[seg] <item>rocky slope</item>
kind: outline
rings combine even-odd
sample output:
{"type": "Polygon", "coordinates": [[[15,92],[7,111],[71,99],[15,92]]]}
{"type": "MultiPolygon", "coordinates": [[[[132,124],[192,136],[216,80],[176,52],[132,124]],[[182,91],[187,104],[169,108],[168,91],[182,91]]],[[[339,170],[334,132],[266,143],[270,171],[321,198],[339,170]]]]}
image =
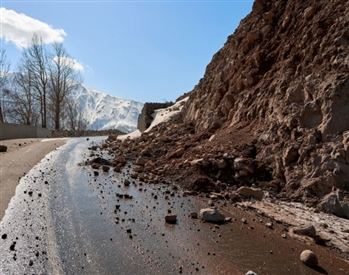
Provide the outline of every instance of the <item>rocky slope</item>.
{"type": "Polygon", "coordinates": [[[346,116],[349,108],[349,2],[342,0],[277,1],[255,0],[251,13],[242,21],[234,34],[230,36],[222,49],[214,55],[203,77],[191,93],[182,113],[169,122],[157,126],[149,133],[145,133],[137,140],[115,141],[109,141],[107,146],[114,156],[142,157],[150,163],[143,169],[139,168],[137,174],[147,181],[159,181],[176,182],[193,191],[214,192],[220,196],[235,199],[239,197],[234,192],[241,186],[254,186],[262,188],[269,196],[283,200],[303,202],[349,219],[349,121],[346,116]]]}
{"type": "Polygon", "coordinates": [[[223,128],[239,133],[248,124],[247,134],[256,147],[254,161],[268,168],[273,183],[277,185],[280,192],[284,193],[284,197],[306,201],[319,199],[331,192],[332,188],[347,189],[349,185],[349,164],[348,138],[349,120],[345,117],[348,113],[349,79],[349,20],[348,16],[349,6],[348,1],[255,1],[252,11],[240,24],[234,35],[230,36],[224,46],[213,58],[207,69],[204,77],[195,88],[183,114],[185,123],[193,123],[197,132],[209,129],[218,132],[223,128]]]}

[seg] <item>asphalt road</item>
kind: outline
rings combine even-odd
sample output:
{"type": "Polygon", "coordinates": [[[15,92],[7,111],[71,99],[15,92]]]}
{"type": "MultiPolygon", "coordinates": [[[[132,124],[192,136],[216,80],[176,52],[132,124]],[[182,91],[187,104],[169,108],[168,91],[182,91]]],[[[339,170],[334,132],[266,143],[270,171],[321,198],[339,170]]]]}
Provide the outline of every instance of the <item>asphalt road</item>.
{"type": "Polygon", "coordinates": [[[99,139],[71,139],[66,144],[48,155],[33,169],[23,177],[0,225],[0,274],[102,274],[244,274],[250,269],[259,274],[349,274],[349,265],[340,258],[337,253],[316,245],[300,243],[294,239],[280,237],[286,232],[283,225],[276,224],[272,230],[265,227],[268,218],[224,202],[215,204],[227,215],[233,218],[232,222],[220,225],[209,224],[189,217],[189,213],[207,206],[207,199],[200,197],[183,197],[181,192],[170,185],[152,184],[145,184],[133,179],[129,187],[124,186],[123,181],[130,176],[132,163],[120,174],[108,171],[95,176],[90,166],[85,164],[91,157],[88,148],[99,139]],[[299,261],[299,256],[303,249],[312,249],[319,255],[320,267],[316,269],[309,268],[299,261]],[[179,217],[176,224],[166,224],[164,218],[169,211],[179,217]],[[246,219],[247,223],[240,222],[242,217],[246,219]]]}

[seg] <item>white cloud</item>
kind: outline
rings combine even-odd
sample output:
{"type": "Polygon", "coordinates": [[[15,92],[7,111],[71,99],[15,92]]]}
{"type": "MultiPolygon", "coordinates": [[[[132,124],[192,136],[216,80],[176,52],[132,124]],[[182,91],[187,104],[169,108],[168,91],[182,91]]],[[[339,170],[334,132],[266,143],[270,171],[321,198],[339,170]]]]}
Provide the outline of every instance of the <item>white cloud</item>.
{"type": "Polygon", "coordinates": [[[93,74],[94,72],[93,68],[90,66],[86,64],[84,64],[84,69],[86,73],[88,73],[93,74]]]}
{"type": "Polygon", "coordinates": [[[62,43],[66,34],[63,29],[55,29],[51,26],[49,24],[45,23],[21,13],[20,14],[13,10],[8,10],[2,7],[0,10],[0,18],[1,30],[0,37],[5,39],[6,42],[11,42],[15,44],[18,48],[24,48],[28,47],[34,34],[36,34],[42,38],[43,43],[48,44],[56,42],[62,43]]]}
{"type": "MultiPolygon", "coordinates": [[[[68,66],[72,68],[77,71],[84,71],[84,65],[76,60],[72,58],[68,57],[61,57],[62,60],[61,61],[62,65],[68,66]]],[[[56,63],[58,59],[57,56],[53,58],[53,59],[56,63]]]]}
{"type": "Polygon", "coordinates": [[[75,60],[74,59],[74,64],[73,68],[78,71],[84,71],[84,67],[82,63],[80,63],[75,60]]]}

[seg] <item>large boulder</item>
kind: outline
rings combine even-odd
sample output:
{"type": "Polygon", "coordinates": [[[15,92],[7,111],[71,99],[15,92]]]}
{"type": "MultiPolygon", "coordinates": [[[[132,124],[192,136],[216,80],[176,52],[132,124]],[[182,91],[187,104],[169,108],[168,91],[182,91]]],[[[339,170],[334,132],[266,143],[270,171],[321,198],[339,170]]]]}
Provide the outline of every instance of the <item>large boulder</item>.
{"type": "Polygon", "coordinates": [[[245,186],[241,187],[237,190],[237,192],[238,194],[243,196],[244,197],[249,198],[247,197],[252,197],[257,200],[261,201],[263,199],[264,195],[264,194],[263,190],[257,188],[247,187],[243,187],[245,186]]]}
{"type": "Polygon", "coordinates": [[[316,230],[314,226],[312,225],[307,225],[303,226],[297,227],[293,229],[293,233],[300,235],[303,235],[308,236],[314,238],[316,235],[316,230]]]}
{"type": "Polygon", "coordinates": [[[305,264],[309,266],[314,267],[318,265],[318,259],[316,255],[313,251],[309,250],[305,250],[301,253],[300,258],[300,260],[305,264]]]}
{"type": "Polygon", "coordinates": [[[217,209],[213,208],[206,208],[200,210],[200,218],[208,222],[215,223],[223,223],[225,220],[225,216],[218,211],[217,209]]]}
{"type": "Polygon", "coordinates": [[[7,150],[7,146],[3,145],[0,145],[0,152],[6,152],[7,150]]]}
{"type": "Polygon", "coordinates": [[[319,206],[321,210],[338,216],[341,217],[349,219],[349,201],[345,200],[343,194],[340,190],[336,190],[324,197],[324,198],[320,204],[319,206]]]}

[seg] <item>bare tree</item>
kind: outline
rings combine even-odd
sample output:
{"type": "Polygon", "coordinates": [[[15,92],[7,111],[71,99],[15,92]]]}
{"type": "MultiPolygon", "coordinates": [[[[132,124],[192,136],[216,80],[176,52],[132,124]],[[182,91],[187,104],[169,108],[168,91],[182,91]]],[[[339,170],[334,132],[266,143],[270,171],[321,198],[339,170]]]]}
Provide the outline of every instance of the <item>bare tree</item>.
{"type": "Polygon", "coordinates": [[[3,123],[4,121],[3,108],[3,100],[4,96],[3,92],[4,86],[6,82],[10,68],[10,63],[8,60],[5,49],[1,49],[3,50],[0,50],[0,123],[3,123]]]}
{"type": "Polygon", "coordinates": [[[71,99],[69,99],[66,104],[67,120],[68,128],[72,130],[86,130],[87,128],[87,121],[86,116],[82,109],[81,105],[80,105],[75,101],[71,99]]]}
{"type": "Polygon", "coordinates": [[[74,68],[75,62],[69,55],[64,47],[62,43],[56,43],[52,46],[54,50],[52,58],[54,64],[50,66],[49,72],[50,80],[50,99],[52,106],[54,124],[54,128],[59,131],[61,125],[63,109],[64,109],[64,104],[68,102],[70,98],[69,96],[74,89],[82,82],[82,78],[80,73],[74,68]]]}
{"type": "Polygon", "coordinates": [[[19,61],[18,68],[19,72],[23,77],[18,79],[19,82],[16,82],[26,91],[28,89],[32,90],[31,96],[38,102],[41,122],[41,126],[45,128],[47,127],[47,120],[48,92],[49,88],[48,67],[48,55],[41,38],[40,38],[34,33],[31,43],[29,47],[23,50],[21,60],[19,61]]]}
{"type": "Polygon", "coordinates": [[[11,113],[13,120],[20,124],[33,125],[37,125],[40,116],[38,110],[38,105],[40,106],[34,97],[35,93],[35,90],[33,86],[33,75],[30,70],[26,67],[20,68],[21,63],[19,66],[19,72],[15,76],[13,86],[16,87],[9,92],[9,97],[12,103],[11,106],[11,113]]]}

